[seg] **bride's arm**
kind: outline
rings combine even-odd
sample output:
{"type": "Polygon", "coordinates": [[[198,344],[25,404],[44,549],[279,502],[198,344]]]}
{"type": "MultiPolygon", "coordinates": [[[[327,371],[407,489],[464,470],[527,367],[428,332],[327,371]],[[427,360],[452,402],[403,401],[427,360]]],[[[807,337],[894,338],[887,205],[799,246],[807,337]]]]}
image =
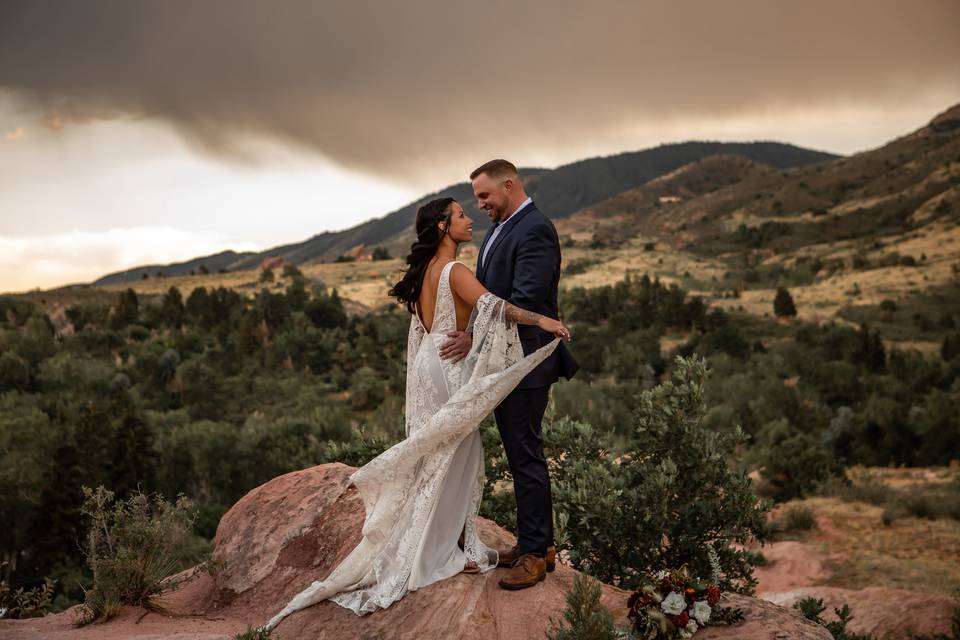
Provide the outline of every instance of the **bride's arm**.
{"type": "MultiPolygon", "coordinates": [[[[450,285],[455,295],[472,307],[475,307],[480,297],[489,292],[466,266],[461,264],[455,264],[450,273],[450,285]]],[[[507,320],[520,324],[535,325],[546,331],[552,333],[557,337],[569,338],[570,334],[569,330],[562,322],[534,312],[520,308],[504,300],[505,304],[504,314],[507,320]]]]}

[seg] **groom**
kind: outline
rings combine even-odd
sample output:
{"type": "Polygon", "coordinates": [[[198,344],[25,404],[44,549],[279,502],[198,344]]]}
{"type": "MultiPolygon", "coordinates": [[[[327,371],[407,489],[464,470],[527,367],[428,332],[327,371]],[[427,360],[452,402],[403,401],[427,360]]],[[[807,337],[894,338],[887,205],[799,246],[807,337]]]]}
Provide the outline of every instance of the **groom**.
{"type": "MultiPolygon", "coordinates": [[[[558,319],[558,288],[561,260],[559,241],[555,227],[526,194],[516,167],[506,160],[496,159],[483,164],[470,175],[478,207],[486,212],[493,225],[483,241],[478,257],[477,278],[492,293],[523,309],[558,319]]],[[[550,483],[541,434],[541,423],[548,401],[550,385],[561,376],[570,379],[579,367],[562,341],[549,357],[526,376],[494,411],[496,420],[513,478],[517,507],[517,546],[500,552],[500,565],[511,568],[499,583],[502,588],[514,590],[532,586],[545,579],[546,570],[552,571],[555,560],[550,483]]],[[[518,325],[518,331],[524,356],[550,342],[555,336],[533,325],[518,325]]],[[[454,332],[440,350],[441,357],[459,360],[469,352],[472,337],[465,332],[454,332]]]]}

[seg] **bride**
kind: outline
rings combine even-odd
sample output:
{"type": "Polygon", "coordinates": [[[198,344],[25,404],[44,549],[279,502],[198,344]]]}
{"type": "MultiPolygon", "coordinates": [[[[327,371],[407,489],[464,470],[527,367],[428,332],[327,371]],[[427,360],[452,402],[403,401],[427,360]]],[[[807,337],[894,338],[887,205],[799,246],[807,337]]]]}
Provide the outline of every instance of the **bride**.
{"type": "Polygon", "coordinates": [[[561,338],[569,339],[570,332],[562,322],[519,308],[485,290],[468,267],[455,259],[459,245],[472,239],[472,221],[453,198],[439,198],[420,207],[416,220],[417,237],[406,260],[408,269],[390,291],[412,314],[408,336],[405,422],[407,437],[355,471],[349,479],[362,497],[366,511],[361,541],[324,580],[315,581],[298,594],[263,627],[268,631],[293,612],[328,598],[360,615],[385,608],[409,592],[462,572],[476,573],[497,567],[498,554],[480,541],[475,527],[484,481],[484,460],[478,425],[529,372],[552,353],[561,338]],[[473,341],[469,354],[457,363],[439,358],[438,350],[448,333],[458,330],[472,331],[473,341]],[[533,324],[555,335],[554,340],[524,357],[515,324],[533,324]]]}

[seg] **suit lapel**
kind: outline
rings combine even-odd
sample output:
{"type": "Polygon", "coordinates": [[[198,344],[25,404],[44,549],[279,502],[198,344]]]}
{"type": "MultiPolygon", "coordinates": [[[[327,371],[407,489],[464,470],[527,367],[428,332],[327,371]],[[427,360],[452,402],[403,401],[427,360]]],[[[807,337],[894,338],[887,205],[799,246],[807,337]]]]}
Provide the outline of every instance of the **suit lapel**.
{"type": "Polygon", "coordinates": [[[481,244],[478,255],[478,264],[477,277],[481,282],[486,269],[486,262],[482,258],[484,250],[488,243],[493,229],[491,228],[487,232],[482,243],[481,244]]]}
{"type": "MultiPolygon", "coordinates": [[[[482,274],[477,278],[482,280],[482,277],[486,275],[487,267],[497,249],[503,241],[506,236],[519,221],[519,220],[536,207],[532,200],[529,204],[511,216],[509,220],[505,222],[494,240],[486,257],[486,260],[482,260],[483,252],[483,248],[481,248],[481,268],[482,274]]],[[[486,245],[489,233],[483,244],[486,245]]]]}

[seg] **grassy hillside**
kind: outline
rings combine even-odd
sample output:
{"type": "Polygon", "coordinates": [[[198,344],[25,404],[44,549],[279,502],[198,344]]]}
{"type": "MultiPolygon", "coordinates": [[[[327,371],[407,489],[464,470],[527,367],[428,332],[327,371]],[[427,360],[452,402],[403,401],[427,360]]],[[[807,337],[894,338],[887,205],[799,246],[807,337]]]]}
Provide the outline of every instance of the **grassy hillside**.
{"type": "Polygon", "coordinates": [[[854,322],[883,323],[885,336],[915,343],[920,349],[933,349],[953,325],[960,285],[960,128],[949,124],[960,120],[955,108],[939,116],[932,124],[877,149],[818,165],[779,170],[737,158],[716,156],[704,159],[577,212],[557,225],[569,237],[566,255],[579,261],[567,283],[589,286],[609,281],[613,273],[627,269],[649,272],[677,282],[709,298],[717,307],[770,315],[777,286],[789,287],[801,318],[821,321],[833,317],[854,322]]]}

